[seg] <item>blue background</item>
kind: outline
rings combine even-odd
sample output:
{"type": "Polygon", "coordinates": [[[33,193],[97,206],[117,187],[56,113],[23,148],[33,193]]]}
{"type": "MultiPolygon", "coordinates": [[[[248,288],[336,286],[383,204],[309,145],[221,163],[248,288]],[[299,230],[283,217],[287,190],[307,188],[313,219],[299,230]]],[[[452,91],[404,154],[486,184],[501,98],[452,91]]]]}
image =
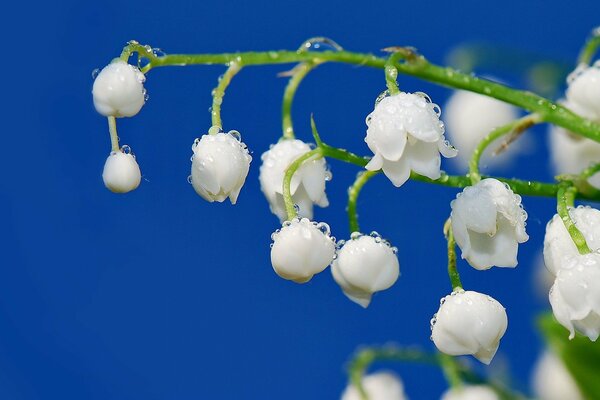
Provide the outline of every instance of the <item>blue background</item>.
{"type": "MultiPolygon", "coordinates": [[[[598,23],[598,2],[405,2],[239,1],[104,2],[14,3],[4,13],[3,86],[4,94],[0,197],[2,211],[2,267],[0,271],[0,399],[336,399],[346,384],[344,365],[359,345],[393,342],[432,349],[428,322],[449,287],[441,228],[456,190],[410,182],[398,190],[380,176],[367,185],[358,205],[364,230],[377,230],[399,248],[402,277],[392,289],[377,295],[367,311],[345,299],[327,271],[301,286],[276,277],[269,263],[270,234],[278,225],[260,191],[257,178],[260,154],[280,136],[280,99],[286,81],[275,76],[289,66],[254,67],[243,70],[231,85],[223,105],[224,128],[239,130],[254,155],[251,170],[237,205],[205,203],[187,183],[192,140],[208,130],[210,94],[222,67],[161,68],[149,73],[146,87],[151,98],[137,117],[118,121],[122,143],[133,146],[145,178],[139,189],[127,195],[113,195],[102,186],[101,169],[110,148],[106,120],[94,112],[91,99],[92,70],[107,64],[130,38],[159,47],[169,53],[293,49],[310,36],[329,36],[351,51],[374,51],[390,45],[414,45],[435,62],[443,62],[450,48],[464,41],[485,41],[571,63],[588,31],[598,23]]],[[[533,290],[532,283],[545,223],[553,214],[553,200],[525,198],[531,240],[522,247],[518,269],[477,272],[460,262],[465,287],[491,294],[507,308],[510,325],[492,369],[500,372],[508,367],[517,387],[528,391],[529,370],[541,345],[533,326],[535,313],[546,306],[533,290]]],[[[309,114],[314,112],[322,135],[327,142],[367,155],[364,120],[385,83],[379,70],[332,64],[319,67],[299,89],[294,110],[297,134],[309,141],[309,114]]],[[[317,212],[316,219],[329,222],[336,237],[346,238],[345,193],[357,169],[331,161],[334,180],[327,185],[331,206],[317,212]]],[[[437,399],[446,386],[439,370],[417,365],[386,365],[402,374],[411,399],[437,399]]],[[[549,180],[544,129],[534,131],[536,152],[518,160],[519,176],[549,180]]],[[[409,91],[424,90],[442,105],[450,91],[402,77],[400,86],[409,91]]],[[[477,72],[492,73],[517,86],[524,86],[516,71],[491,69],[477,72]]]]}

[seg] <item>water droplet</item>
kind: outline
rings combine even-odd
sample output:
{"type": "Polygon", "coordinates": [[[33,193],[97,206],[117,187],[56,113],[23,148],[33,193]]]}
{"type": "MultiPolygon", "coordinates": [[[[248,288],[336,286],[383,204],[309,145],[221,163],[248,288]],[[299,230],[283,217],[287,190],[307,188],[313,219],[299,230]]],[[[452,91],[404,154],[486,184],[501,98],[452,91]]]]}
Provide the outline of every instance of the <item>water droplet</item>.
{"type": "Polygon", "coordinates": [[[132,150],[130,146],[128,145],[123,145],[121,148],[121,152],[125,154],[132,154],[132,150]]]}
{"type": "Polygon", "coordinates": [[[222,128],[220,126],[214,125],[209,128],[208,133],[210,135],[214,135],[222,132],[222,128]]]}
{"type": "Polygon", "coordinates": [[[330,228],[328,224],[323,222],[317,224],[317,227],[323,234],[328,235],[330,234],[330,228]]]}
{"type": "Polygon", "coordinates": [[[310,51],[318,51],[322,52],[327,51],[343,51],[343,48],[337,43],[331,39],[324,37],[313,37],[303,42],[296,52],[300,53],[310,51]]]}
{"type": "Polygon", "coordinates": [[[152,51],[155,57],[163,57],[167,55],[162,49],[158,48],[153,48],[152,51]]]}
{"type": "Polygon", "coordinates": [[[97,68],[92,71],[92,78],[95,79],[96,79],[96,78],[100,72],[101,70],[98,68],[97,68]]]}
{"type": "Polygon", "coordinates": [[[297,214],[300,212],[300,208],[298,204],[294,204],[294,209],[297,214]]]}
{"type": "MultiPolygon", "coordinates": [[[[375,101],[375,107],[385,98],[390,96],[389,90],[385,90],[379,94],[375,101]]],[[[366,123],[368,124],[370,121],[366,123]]],[[[367,118],[369,118],[368,116],[367,118]]]]}
{"type": "Polygon", "coordinates": [[[327,169],[325,172],[325,181],[331,181],[332,177],[332,175],[331,171],[327,169]]]}
{"type": "Polygon", "coordinates": [[[192,175],[189,175],[187,178],[187,182],[190,184],[192,184],[193,180],[192,182],[192,175]]]}
{"type": "Polygon", "coordinates": [[[350,236],[351,238],[351,240],[355,240],[363,236],[363,234],[359,232],[352,232],[350,236]]]}
{"type": "Polygon", "coordinates": [[[242,138],[240,132],[236,130],[231,130],[227,133],[232,136],[239,142],[241,142],[242,138]]]}

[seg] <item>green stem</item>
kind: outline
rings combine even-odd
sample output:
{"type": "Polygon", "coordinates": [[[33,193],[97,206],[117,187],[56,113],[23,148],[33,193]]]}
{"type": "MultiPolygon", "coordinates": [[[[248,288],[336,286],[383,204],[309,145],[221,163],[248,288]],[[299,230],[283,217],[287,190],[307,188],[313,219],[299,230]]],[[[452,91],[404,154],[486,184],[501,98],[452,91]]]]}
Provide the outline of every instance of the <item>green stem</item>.
{"type": "Polygon", "coordinates": [[[306,61],[295,66],[291,72],[292,73],[284,92],[282,104],[282,122],[283,138],[288,139],[294,139],[295,137],[293,126],[291,113],[292,105],[296,92],[301,82],[308,74],[308,73],[322,63],[320,62],[306,61]]]}
{"type": "Polygon", "coordinates": [[[568,182],[562,182],[559,186],[557,194],[557,212],[563,221],[564,225],[581,255],[589,254],[591,251],[587,244],[584,236],[580,230],[579,230],[569,214],[569,208],[573,208],[577,189],[568,182]]]}
{"type": "Polygon", "coordinates": [[[463,386],[463,382],[459,368],[454,357],[441,353],[440,352],[439,357],[441,363],[441,367],[447,382],[453,388],[457,388],[463,386]]]}
{"type": "Polygon", "coordinates": [[[304,162],[314,157],[317,159],[322,157],[322,153],[321,148],[317,147],[317,148],[300,156],[289,165],[285,172],[283,183],[283,194],[284,202],[288,218],[289,221],[297,217],[297,212],[292,198],[291,189],[291,182],[294,174],[301,166],[304,162]]]}
{"type": "Polygon", "coordinates": [[[222,129],[221,112],[221,107],[226,88],[228,87],[233,77],[240,71],[242,67],[242,63],[238,62],[231,62],[227,70],[223,75],[219,77],[219,82],[217,86],[213,92],[213,99],[211,111],[212,122],[212,126],[216,126],[222,129]]]}
{"type": "Polygon", "coordinates": [[[600,27],[596,27],[591,33],[583,47],[580,52],[578,59],[578,64],[582,64],[589,65],[597,51],[600,46],[600,27]]]}
{"type": "Polygon", "coordinates": [[[116,122],[116,118],[113,116],[109,116],[108,118],[107,116],[109,129],[111,144],[111,151],[114,152],[118,152],[120,151],[118,134],[117,131],[116,122]]]}
{"type": "Polygon", "coordinates": [[[390,48],[389,51],[393,51],[393,53],[387,60],[384,67],[386,83],[389,95],[393,95],[398,94],[400,90],[397,83],[398,70],[395,66],[399,60],[402,56],[403,52],[395,52],[395,48],[390,48]]]}
{"type": "Polygon", "coordinates": [[[518,135],[530,127],[541,122],[540,117],[535,114],[531,114],[501,126],[495,129],[481,140],[473,152],[469,165],[469,176],[473,185],[480,181],[481,177],[479,169],[480,160],[486,148],[496,140],[501,137],[507,134],[518,135]]]}
{"type": "MultiPolygon", "coordinates": [[[[543,120],[558,125],[600,143],[600,124],[582,118],[561,105],[531,92],[513,89],[501,84],[460,72],[454,69],[429,63],[424,57],[407,48],[396,48],[400,61],[395,64],[398,72],[419,78],[448,87],[467,90],[495,98],[520,107],[533,113],[539,114],[543,120]]],[[[295,51],[279,50],[281,51],[249,52],[210,54],[174,54],[162,56],[144,55],[150,61],[141,71],[145,73],[155,67],[174,66],[224,64],[235,62],[241,63],[245,66],[305,62],[303,61],[322,62],[327,61],[366,66],[383,69],[387,60],[372,54],[343,51],[326,51],[322,52],[306,51],[301,52],[295,51]]],[[[137,51],[139,46],[146,53],[145,47],[138,44],[129,44],[123,52],[137,51]]]]}
{"type": "Polygon", "coordinates": [[[348,191],[348,201],[347,210],[349,223],[349,227],[350,233],[356,232],[360,232],[360,229],[358,221],[357,206],[357,202],[360,192],[363,187],[371,178],[379,173],[379,171],[361,171],[358,175],[355,181],[348,191]]]}
{"type": "Polygon", "coordinates": [[[448,266],[448,274],[452,287],[452,291],[458,290],[463,288],[459,273],[457,269],[456,256],[456,243],[453,234],[451,223],[451,219],[449,217],[444,226],[444,234],[447,240],[448,266]]]}
{"type": "Polygon", "coordinates": [[[581,180],[587,180],[594,175],[599,172],[600,172],[600,163],[595,163],[597,164],[592,165],[584,170],[585,171],[582,171],[578,178],[581,180]]]}

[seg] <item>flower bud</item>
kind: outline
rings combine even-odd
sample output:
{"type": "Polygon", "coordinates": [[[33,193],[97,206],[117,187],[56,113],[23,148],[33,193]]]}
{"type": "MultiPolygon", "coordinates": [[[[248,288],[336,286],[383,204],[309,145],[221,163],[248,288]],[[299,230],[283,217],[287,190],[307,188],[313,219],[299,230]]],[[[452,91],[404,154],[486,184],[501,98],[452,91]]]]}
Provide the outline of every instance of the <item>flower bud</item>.
{"type": "Polygon", "coordinates": [[[484,385],[467,385],[455,388],[452,388],[448,390],[442,395],[441,400],[500,400],[500,398],[492,388],[488,386],[484,385]]]}
{"type": "MultiPolygon", "coordinates": [[[[459,152],[456,160],[462,168],[467,168],[471,155],[480,141],[494,129],[515,120],[519,117],[518,109],[511,105],[493,98],[469,91],[457,90],[451,96],[445,106],[445,118],[446,128],[450,139],[459,152]]],[[[484,163],[489,166],[500,164],[509,160],[523,146],[512,146],[500,157],[492,157],[486,152],[483,157],[484,163]]],[[[495,148],[498,146],[492,145],[488,148],[495,148]]]]}
{"type": "Polygon", "coordinates": [[[440,308],[431,321],[432,339],[438,350],[446,354],[455,356],[460,355],[472,355],[484,364],[490,363],[498,348],[500,340],[506,331],[508,322],[505,310],[501,304],[491,297],[477,292],[459,290],[453,292],[440,301],[440,308]]]}
{"type": "MultiPolygon", "coordinates": [[[[389,372],[378,372],[362,377],[362,384],[363,388],[367,394],[369,400],[405,400],[407,399],[401,379],[394,374],[389,372]]],[[[344,391],[341,397],[341,400],[363,400],[358,390],[354,385],[350,384],[344,391]]]]}
{"type": "MultiPolygon", "coordinates": [[[[309,145],[299,140],[282,140],[276,144],[272,145],[269,150],[262,154],[261,158],[262,162],[260,169],[259,179],[261,188],[270,205],[271,212],[280,218],[281,223],[287,219],[287,215],[283,198],[283,181],[285,173],[290,164],[302,155],[312,150],[309,145]]],[[[326,161],[322,158],[305,161],[296,171],[292,178],[290,188],[293,202],[299,206],[298,215],[309,219],[313,218],[313,204],[323,207],[327,207],[329,203],[325,191],[325,182],[332,177],[326,167],[326,161]]]]}
{"type": "MultiPolygon", "coordinates": [[[[105,185],[111,192],[118,193],[126,193],[135,189],[139,186],[141,179],[141,172],[134,155],[130,152],[126,153],[122,149],[116,152],[111,152],[106,160],[103,171],[102,177],[105,185]]],[[[128,149],[128,146],[123,146],[123,148],[128,149]]]]}
{"type": "Polygon", "coordinates": [[[355,232],[349,241],[344,243],[332,265],[331,271],[335,281],[340,285],[344,293],[349,299],[365,308],[370,304],[373,293],[389,288],[395,283],[399,276],[399,264],[395,249],[390,244],[375,233],[370,236],[362,235],[355,232]]]}
{"type": "Polygon", "coordinates": [[[335,254],[335,238],[330,236],[329,226],[324,223],[312,222],[306,218],[298,218],[284,222],[282,228],[273,233],[272,237],[273,243],[271,249],[271,262],[274,270],[280,277],[299,283],[308,282],[314,275],[323,271],[333,261],[335,254]]]}
{"type": "Polygon", "coordinates": [[[494,178],[486,178],[473,186],[467,187],[451,203],[452,210],[451,214],[452,228],[456,241],[462,252],[462,258],[467,260],[472,267],[479,270],[489,269],[493,266],[506,267],[515,267],[517,263],[518,244],[528,240],[528,236],[525,230],[525,222],[527,215],[521,205],[521,197],[515,194],[504,184],[494,178]]]}
{"type": "Polygon", "coordinates": [[[550,291],[549,298],[554,315],[559,323],[570,331],[569,339],[574,339],[576,330],[595,342],[600,334],[600,253],[592,253],[584,255],[577,255],[566,259],[557,271],[555,283],[550,291]]]}
{"type": "Polygon", "coordinates": [[[537,362],[534,370],[532,386],[537,399],[542,400],[583,400],[583,397],[573,378],[563,363],[557,356],[547,350],[537,362]]]}
{"type": "MultiPolygon", "coordinates": [[[[556,213],[546,226],[546,230],[544,240],[544,261],[547,269],[555,276],[567,258],[579,255],[578,250],[559,215],[556,213]]],[[[600,211],[588,206],[579,206],[576,208],[569,208],[569,215],[579,230],[583,235],[589,248],[593,250],[600,249],[600,235],[598,232],[600,225],[600,211]]]]}
{"type": "Polygon", "coordinates": [[[143,84],[145,80],[145,76],[138,68],[133,66],[122,60],[116,60],[102,69],[95,79],[92,91],[94,104],[97,112],[104,116],[125,117],[130,117],[136,115],[145,103],[145,91],[143,84]]]}
{"type": "Polygon", "coordinates": [[[232,131],[228,133],[222,132],[204,135],[195,141],[192,147],[193,153],[191,171],[191,183],[198,195],[210,202],[223,202],[228,196],[232,204],[235,204],[249,171],[249,165],[252,159],[245,144],[239,138],[237,132],[232,131]]]}
{"type": "Polygon", "coordinates": [[[568,86],[566,93],[567,101],[573,105],[574,111],[585,117],[594,120],[600,120],[600,61],[597,61],[593,66],[581,65],[567,77],[568,86]]]}
{"type": "Polygon", "coordinates": [[[385,97],[376,103],[374,111],[366,119],[368,127],[365,141],[374,155],[365,168],[373,171],[381,169],[394,185],[398,187],[405,183],[410,176],[411,170],[432,179],[437,179],[441,176],[440,167],[441,162],[440,153],[446,158],[456,156],[457,152],[444,138],[444,125],[439,119],[439,107],[431,102],[427,95],[420,93],[401,93],[385,97]]]}

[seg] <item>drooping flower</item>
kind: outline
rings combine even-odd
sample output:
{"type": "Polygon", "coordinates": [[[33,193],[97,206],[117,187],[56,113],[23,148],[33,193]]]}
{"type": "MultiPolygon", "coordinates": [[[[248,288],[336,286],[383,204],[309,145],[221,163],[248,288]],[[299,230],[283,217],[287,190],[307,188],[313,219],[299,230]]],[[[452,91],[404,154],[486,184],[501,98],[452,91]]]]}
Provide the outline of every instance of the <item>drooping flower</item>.
{"type": "Polygon", "coordinates": [[[537,399],[542,400],[583,400],[583,397],[576,383],[564,364],[556,355],[546,350],[537,362],[533,373],[532,382],[533,389],[537,399]]]}
{"type": "Polygon", "coordinates": [[[356,233],[351,234],[351,239],[344,243],[332,265],[331,271],[335,281],[340,285],[344,293],[349,299],[365,308],[370,304],[373,293],[389,288],[395,283],[399,276],[399,264],[395,249],[377,234],[373,233],[369,236],[356,233]]]}
{"type": "Polygon", "coordinates": [[[451,203],[452,210],[451,214],[452,228],[456,241],[462,252],[462,258],[467,260],[475,269],[482,270],[488,269],[493,266],[506,267],[516,267],[517,261],[518,245],[528,240],[528,236],[525,230],[525,222],[527,215],[521,205],[521,197],[515,194],[504,184],[494,178],[487,178],[482,180],[473,186],[467,187],[451,203]]]}
{"type": "MultiPolygon", "coordinates": [[[[548,270],[554,275],[556,275],[568,258],[579,255],[578,250],[567,230],[560,216],[556,213],[546,226],[546,230],[544,240],[544,262],[548,270]]],[[[600,211],[596,209],[586,206],[579,206],[577,207],[568,209],[569,215],[579,230],[583,235],[589,248],[594,251],[600,249],[600,211]]]]}
{"type": "Polygon", "coordinates": [[[568,86],[566,93],[567,101],[573,105],[573,111],[593,120],[600,120],[600,60],[591,66],[583,65],[578,66],[567,78],[568,86]]]}
{"type": "MultiPolygon", "coordinates": [[[[287,219],[287,215],[283,198],[283,181],[286,170],[297,158],[312,150],[309,145],[299,140],[282,140],[273,146],[261,156],[262,164],[260,168],[259,181],[263,192],[269,203],[272,213],[279,217],[281,223],[287,219]]],[[[290,187],[293,201],[298,207],[298,215],[309,219],[313,218],[313,204],[323,207],[327,207],[329,203],[325,191],[325,182],[331,178],[331,174],[327,169],[325,160],[322,158],[305,161],[293,175],[290,187]]]]}
{"type": "Polygon", "coordinates": [[[565,259],[557,272],[555,282],[550,291],[549,298],[554,315],[559,323],[570,331],[569,339],[574,339],[576,330],[595,342],[600,334],[600,253],[593,252],[585,255],[576,255],[565,259]]]}
{"type": "Polygon", "coordinates": [[[245,144],[241,140],[236,130],[228,133],[220,132],[213,134],[207,134],[196,140],[192,146],[193,153],[191,171],[191,183],[196,191],[201,197],[210,202],[223,202],[228,196],[232,204],[236,203],[239,194],[249,171],[249,165],[252,159],[245,144]]]}
{"type": "Polygon", "coordinates": [[[312,222],[306,218],[298,218],[284,222],[282,228],[273,233],[272,237],[273,243],[271,249],[271,262],[274,270],[280,277],[299,283],[306,283],[316,274],[321,272],[331,264],[335,255],[335,238],[330,235],[329,226],[325,223],[312,222]]]}
{"type": "Polygon", "coordinates": [[[133,153],[130,152],[129,146],[123,146],[119,151],[115,151],[110,153],[105,162],[102,176],[105,186],[111,191],[115,193],[127,193],[137,188],[141,181],[141,171],[133,153]]]}
{"type": "MultiPolygon", "coordinates": [[[[455,159],[463,169],[467,167],[472,153],[481,140],[494,129],[515,120],[519,117],[518,109],[511,105],[493,98],[469,91],[457,90],[451,96],[445,106],[444,119],[449,137],[453,144],[458,150],[458,155],[455,159]]],[[[483,156],[484,163],[490,166],[504,163],[511,159],[523,146],[512,146],[500,157],[493,157],[485,152],[483,156]]],[[[492,144],[488,149],[494,149],[498,147],[492,144]]]]}
{"type": "Polygon", "coordinates": [[[144,105],[146,92],[143,86],[145,80],[145,76],[138,68],[133,66],[122,60],[116,60],[111,63],[102,69],[95,79],[92,91],[94,104],[97,111],[104,116],[125,117],[130,117],[136,115],[144,105]]]}
{"type": "Polygon", "coordinates": [[[440,302],[440,308],[431,321],[432,339],[438,350],[449,355],[472,355],[484,364],[489,364],[497,351],[499,343],[507,328],[508,322],[504,307],[497,301],[491,297],[477,292],[458,290],[443,298],[440,302]]]}
{"type": "MultiPolygon", "coordinates": [[[[406,400],[407,397],[404,391],[404,386],[400,378],[396,375],[390,372],[379,372],[367,375],[362,378],[362,385],[370,400],[406,400]]],[[[344,391],[341,397],[341,400],[362,400],[360,393],[354,385],[349,384],[344,391]]]]}
{"type": "Polygon", "coordinates": [[[455,388],[451,388],[442,395],[441,400],[500,400],[500,398],[496,392],[490,387],[485,385],[465,385],[455,388]]]}
{"type": "Polygon", "coordinates": [[[375,110],[366,118],[368,127],[365,141],[374,155],[366,166],[367,170],[382,170],[395,186],[399,187],[408,180],[411,170],[432,179],[438,179],[441,175],[440,167],[441,163],[440,153],[446,158],[456,156],[457,152],[444,138],[444,125],[439,119],[439,107],[431,102],[424,93],[401,93],[382,98],[375,106],[375,110]]]}

